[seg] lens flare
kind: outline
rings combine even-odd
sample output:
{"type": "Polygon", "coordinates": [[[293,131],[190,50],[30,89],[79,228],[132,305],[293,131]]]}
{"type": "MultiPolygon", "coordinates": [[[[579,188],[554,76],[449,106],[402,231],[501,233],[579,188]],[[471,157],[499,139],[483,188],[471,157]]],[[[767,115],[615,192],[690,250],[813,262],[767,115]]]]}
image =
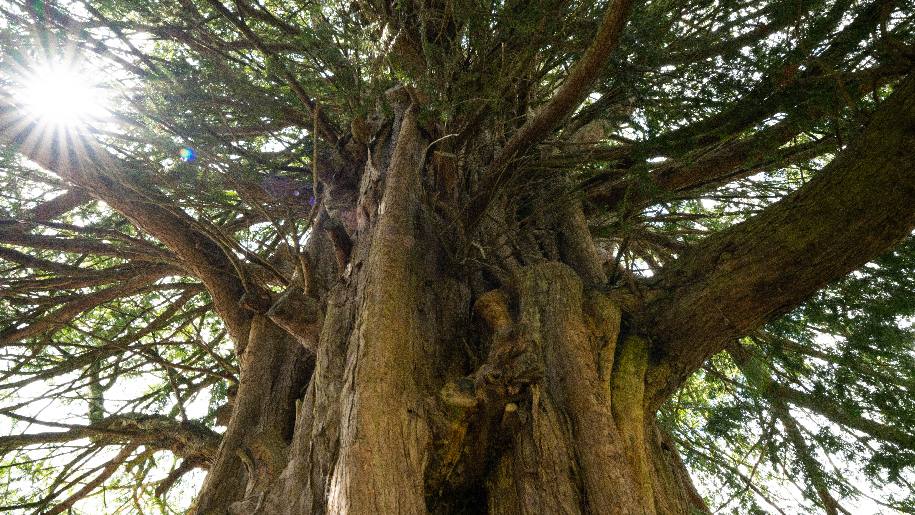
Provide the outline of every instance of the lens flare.
{"type": "Polygon", "coordinates": [[[182,147],[179,152],[179,158],[184,162],[188,163],[196,161],[197,157],[196,152],[190,147],[182,147]]]}

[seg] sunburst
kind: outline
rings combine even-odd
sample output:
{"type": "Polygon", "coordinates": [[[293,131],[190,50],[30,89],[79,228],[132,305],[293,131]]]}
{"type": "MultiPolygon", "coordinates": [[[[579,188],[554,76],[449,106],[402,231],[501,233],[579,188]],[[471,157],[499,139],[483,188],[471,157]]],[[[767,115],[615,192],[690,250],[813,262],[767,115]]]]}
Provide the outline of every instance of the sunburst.
{"type": "Polygon", "coordinates": [[[19,99],[26,110],[25,114],[41,124],[57,127],[77,128],[105,117],[107,113],[104,89],[94,80],[90,71],[83,68],[76,62],[52,61],[39,64],[24,73],[19,82],[18,88],[14,88],[13,95],[19,99]]]}
{"type": "Polygon", "coordinates": [[[39,52],[44,57],[28,60],[19,58],[0,75],[0,129],[6,134],[4,139],[17,145],[24,154],[43,164],[54,163],[65,165],[84,151],[83,144],[93,127],[103,124],[110,119],[110,91],[100,80],[103,74],[92,67],[89,61],[75,52],[66,51],[56,58],[46,57],[49,52],[39,52]]]}

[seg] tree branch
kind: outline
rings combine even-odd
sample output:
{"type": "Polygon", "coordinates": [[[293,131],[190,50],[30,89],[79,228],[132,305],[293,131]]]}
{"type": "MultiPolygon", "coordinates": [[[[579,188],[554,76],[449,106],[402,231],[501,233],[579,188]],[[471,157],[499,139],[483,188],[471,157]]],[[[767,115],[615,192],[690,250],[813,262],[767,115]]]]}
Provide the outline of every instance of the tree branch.
{"type": "Polygon", "coordinates": [[[498,188],[509,177],[502,177],[512,160],[528,151],[540,142],[553,130],[585,99],[592,85],[599,75],[609,57],[616,48],[632,4],[632,0],[611,0],[592,43],[581,58],[575,65],[551,99],[519,128],[493,159],[486,171],[477,197],[468,210],[468,227],[475,227],[498,188]]]}
{"type": "Polygon", "coordinates": [[[709,357],[734,338],[742,336],[788,310],[828,283],[849,273],[911,233],[915,223],[915,74],[898,83],[893,94],[885,100],[859,138],[803,187],[751,219],[707,238],[701,246],[687,251],[657,276],[658,297],[649,302],[641,316],[642,327],[652,339],[657,357],[649,378],[655,408],[709,357]]]}
{"type": "Polygon", "coordinates": [[[18,106],[0,92],[0,142],[11,145],[24,155],[44,168],[85,189],[130,220],[139,228],[159,240],[187,265],[191,273],[200,278],[213,298],[215,308],[226,324],[234,340],[242,346],[247,337],[250,312],[239,306],[239,301],[246,292],[246,286],[231,256],[208,234],[199,228],[204,224],[194,220],[164,195],[142,183],[140,178],[125,173],[132,166],[110,154],[95,141],[78,134],[62,138],[42,139],[42,129],[18,114],[18,106]]]}
{"type": "Polygon", "coordinates": [[[91,196],[83,190],[73,188],[58,196],[33,208],[30,213],[30,219],[38,221],[48,221],[58,217],[92,200],[91,196]]]}
{"type": "Polygon", "coordinates": [[[118,298],[134,293],[153,282],[172,273],[171,267],[158,266],[138,273],[133,277],[118,285],[103,289],[74,299],[46,316],[33,321],[24,327],[13,326],[0,332],[0,347],[8,345],[39,334],[55,330],[82,313],[118,298]]]}
{"type": "MultiPolygon", "coordinates": [[[[794,111],[785,119],[744,138],[728,140],[726,135],[719,135],[721,140],[662,163],[641,176],[624,176],[615,181],[608,182],[605,177],[597,176],[584,187],[589,201],[611,210],[623,201],[636,210],[657,199],[659,195],[710,187],[750,176],[757,172],[759,164],[769,162],[784,164],[798,149],[817,148],[816,143],[782,147],[793,138],[807,130],[823,117],[843,107],[847,100],[844,95],[850,94],[858,97],[868,94],[890,82],[904,76],[911,69],[910,65],[889,64],[876,66],[840,76],[825,75],[799,82],[795,87],[803,97],[794,99],[800,111],[794,111]],[[837,84],[842,84],[842,91],[838,90],[837,84]]],[[[634,145],[630,155],[644,154],[644,150],[634,145]]],[[[618,172],[609,176],[620,177],[618,172]]]]}
{"type": "Polygon", "coordinates": [[[129,444],[122,449],[114,458],[105,464],[101,472],[92,480],[86,483],[82,488],[72,495],[46,512],[47,515],[56,515],[66,510],[70,510],[77,501],[85,497],[102,484],[124,463],[137,448],[139,444],[129,444]]]}
{"type": "MultiPolygon", "coordinates": [[[[318,120],[318,128],[321,134],[333,147],[340,141],[337,131],[323,113],[318,110],[317,104],[305,91],[299,82],[284,64],[277,63],[280,69],[279,78],[286,82],[296,96],[306,107],[310,115],[318,120]]],[[[221,15],[228,20],[267,58],[275,58],[275,55],[245,22],[242,18],[235,15],[218,0],[209,0],[209,4],[221,15]]]]}
{"type": "MultiPolygon", "coordinates": [[[[122,414],[112,416],[90,425],[65,425],[67,431],[28,433],[16,435],[0,436],[0,449],[6,450],[41,444],[61,443],[90,438],[94,438],[100,443],[108,445],[131,443],[169,450],[179,456],[188,457],[196,456],[211,460],[215,456],[222,437],[201,423],[190,421],[180,422],[161,415],[122,414]]],[[[40,425],[42,421],[34,421],[40,425]]]]}
{"type": "Polygon", "coordinates": [[[791,413],[788,405],[784,398],[773,394],[772,387],[775,383],[765,365],[752,351],[736,342],[728,348],[728,352],[750,385],[764,395],[769,402],[772,412],[780,421],[810,484],[820,501],[821,507],[826,511],[827,515],[838,515],[839,512],[848,513],[833,496],[829,489],[825,472],[806,441],[797,422],[791,413]]]}
{"type": "Polygon", "coordinates": [[[768,394],[779,398],[797,407],[805,409],[822,416],[834,423],[844,427],[856,430],[882,442],[888,442],[908,450],[915,450],[915,434],[911,434],[898,427],[881,423],[847,411],[828,399],[824,399],[777,383],[771,383],[768,388],[768,394]]]}

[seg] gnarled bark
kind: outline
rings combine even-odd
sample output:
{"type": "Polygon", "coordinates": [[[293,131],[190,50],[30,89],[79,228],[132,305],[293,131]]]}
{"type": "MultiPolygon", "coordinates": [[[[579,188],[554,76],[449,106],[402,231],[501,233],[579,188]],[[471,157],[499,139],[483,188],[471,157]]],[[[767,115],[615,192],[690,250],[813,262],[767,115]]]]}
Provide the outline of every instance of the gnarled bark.
{"type": "Polygon", "coordinates": [[[205,514],[238,511],[237,500],[260,496],[285,467],[288,460],[287,448],[292,436],[296,399],[301,396],[310,375],[312,361],[303,348],[287,333],[262,316],[257,316],[253,319],[247,347],[240,357],[240,382],[233,404],[233,412],[216,457],[196,502],[195,512],[205,514]]]}
{"type": "MultiPolygon", "coordinates": [[[[327,271],[337,277],[323,297],[326,304],[314,353],[314,369],[302,398],[288,397],[303,381],[292,381],[269,400],[270,412],[236,409],[196,513],[468,513],[486,510],[492,513],[681,513],[704,509],[670,443],[662,440],[644,398],[649,346],[638,337],[620,337],[623,314],[618,300],[596,289],[603,275],[577,206],[568,216],[544,218],[552,229],[553,249],[562,241],[563,251],[536,258],[530,248],[506,267],[506,282],[493,289],[482,274],[464,274],[442,245],[423,200],[422,175],[426,145],[412,108],[401,102],[387,152],[379,147],[362,175],[357,206],[346,234],[353,244],[341,266],[327,271]]],[[[267,367],[251,370],[243,367],[258,355],[275,365],[301,359],[289,340],[271,338],[277,329],[265,317],[255,317],[245,353],[237,404],[251,391],[258,392],[294,370],[267,367]],[[287,356],[272,362],[267,356],[287,356]]],[[[310,245],[331,243],[329,234],[316,234],[310,245]]],[[[300,378],[309,379],[303,365],[300,378]]]]}

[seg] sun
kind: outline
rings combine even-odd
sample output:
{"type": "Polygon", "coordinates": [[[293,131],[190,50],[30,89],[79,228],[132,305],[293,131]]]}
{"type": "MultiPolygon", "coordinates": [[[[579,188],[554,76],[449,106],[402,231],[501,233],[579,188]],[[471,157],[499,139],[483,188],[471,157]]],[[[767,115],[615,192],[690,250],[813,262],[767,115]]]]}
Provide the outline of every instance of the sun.
{"type": "Polygon", "coordinates": [[[81,69],[78,65],[64,62],[46,62],[22,73],[16,94],[27,116],[42,125],[64,128],[74,128],[86,125],[104,118],[108,115],[105,90],[89,70],[81,69]]]}

